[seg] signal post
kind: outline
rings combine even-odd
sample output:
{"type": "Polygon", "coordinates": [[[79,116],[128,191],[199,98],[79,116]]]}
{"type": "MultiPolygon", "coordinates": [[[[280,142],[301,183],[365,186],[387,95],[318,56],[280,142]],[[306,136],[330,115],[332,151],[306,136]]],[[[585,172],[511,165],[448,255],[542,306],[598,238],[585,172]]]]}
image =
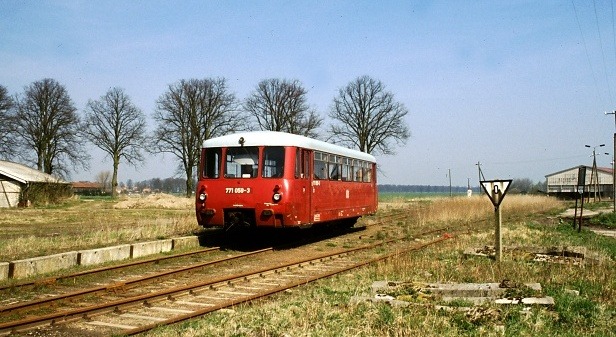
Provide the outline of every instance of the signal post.
{"type": "Polygon", "coordinates": [[[498,263],[501,261],[502,251],[502,236],[501,229],[502,225],[500,205],[512,181],[513,180],[492,180],[488,181],[479,181],[484,191],[489,197],[495,208],[495,259],[498,263]]]}

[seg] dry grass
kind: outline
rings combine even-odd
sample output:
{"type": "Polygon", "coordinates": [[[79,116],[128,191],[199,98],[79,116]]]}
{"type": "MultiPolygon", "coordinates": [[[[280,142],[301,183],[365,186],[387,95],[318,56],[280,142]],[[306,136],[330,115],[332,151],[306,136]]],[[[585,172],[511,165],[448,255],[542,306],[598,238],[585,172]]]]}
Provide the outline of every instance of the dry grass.
{"type": "Polygon", "coordinates": [[[0,213],[0,261],[4,261],[69,251],[158,239],[190,234],[199,230],[194,217],[194,205],[192,199],[182,198],[160,194],[142,198],[129,198],[118,201],[99,200],[95,201],[74,200],[60,207],[50,208],[10,209],[0,213]]]}
{"type": "MultiPolygon", "coordinates": [[[[518,259],[507,251],[500,265],[487,258],[465,258],[461,252],[467,247],[480,247],[493,242],[492,230],[486,230],[483,234],[462,236],[427,250],[383,262],[375,266],[358,270],[289,291],[274,298],[217,312],[202,318],[150,332],[147,336],[373,336],[613,336],[616,326],[613,320],[616,314],[616,272],[613,261],[609,259],[597,265],[580,266],[536,263],[518,259]],[[536,307],[524,312],[517,306],[493,307],[499,317],[472,322],[464,313],[446,312],[434,309],[433,303],[419,302],[405,308],[394,308],[385,304],[349,304],[352,295],[368,294],[372,282],[378,280],[395,280],[425,282],[499,282],[508,279],[523,283],[538,282],[543,285],[545,294],[552,296],[558,301],[554,308],[545,309],[536,307]],[[564,289],[575,289],[581,292],[580,296],[568,295],[564,289]]],[[[600,250],[614,244],[611,238],[598,238],[590,232],[579,234],[567,226],[547,217],[564,208],[562,203],[546,197],[508,196],[503,203],[504,246],[541,245],[547,242],[557,242],[561,245],[585,245],[590,250],[600,250]]],[[[381,212],[404,210],[417,219],[397,226],[443,227],[443,223],[456,224],[480,221],[485,218],[491,223],[494,209],[486,198],[444,198],[432,200],[405,201],[400,205],[382,205],[381,212]]]]}

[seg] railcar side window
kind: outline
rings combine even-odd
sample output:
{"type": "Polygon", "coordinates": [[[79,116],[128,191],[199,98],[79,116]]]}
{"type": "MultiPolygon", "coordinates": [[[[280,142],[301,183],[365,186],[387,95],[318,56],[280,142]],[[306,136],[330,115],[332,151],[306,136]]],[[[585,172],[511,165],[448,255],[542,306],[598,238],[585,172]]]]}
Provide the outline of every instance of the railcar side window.
{"type": "Polygon", "coordinates": [[[208,148],[203,150],[204,161],[203,174],[204,178],[219,178],[220,167],[221,163],[222,153],[222,148],[208,148]]]}
{"type": "Polygon", "coordinates": [[[348,181],[352,179],[349,179],[349,171],[350,167],[349,164],[351,160],[352,159],[346,158],[342,158],[342,166],[341,177],[343,181],[348,181]]]}
{"type": "Polygon", "coordinates": [[[253,178],[257,177],[259,158],[259,151],[258,147],[232,147],[228,148],[227,147],[225,173],[225,178],[253,178]]]}
{"type": "Polygon", "coordinates": [[[302,170],[302,169],[301,148],[296,148],[295,160],[295,164],[294,177],[297,178],[303,177],[302,170]]]}
{"type": "Polygon", "coordinates": [[[361,161],[356,159],[354,160],[353,161],[352,171],[353,176],[353,180],[356,182],[361,182],[362,180],[362,178],[361,161]]]}
{"type": "Polygon", "coordinates": [[[328,175],[327,168],[327,154],[321,153],[323,152],[316,152],[315,150],[314,155],[314,171],[313,169],[315,179],[327,179],[328,175]]]}
{"type": "Polygon", "coordinates": [[[308,178],[309,172],[309,152],[306,150],[297,147],[295,157],[295,178],[299,178],[304,179],[308,178]]]}
{"type": "Polygon", "coordinates": [[[371,182],[371,167],[368,165],[371,163],[365,162],[362,163],[363,178],[363,182],[371,182]]]}
{"type": "Polygon", "coordinates": [[[340,170],[339,157],[335,155],[330,155],[329,158],[329,176],[330,180],[339,180],[340,178],[340,170]]]}
{"type": "Polygon", "coordinates": [[[284,159],[285,151],[284,147],[265,147],[263,154],[262,177],[266,178],[279,177],[283,177],[284,167],[284,159]]]}

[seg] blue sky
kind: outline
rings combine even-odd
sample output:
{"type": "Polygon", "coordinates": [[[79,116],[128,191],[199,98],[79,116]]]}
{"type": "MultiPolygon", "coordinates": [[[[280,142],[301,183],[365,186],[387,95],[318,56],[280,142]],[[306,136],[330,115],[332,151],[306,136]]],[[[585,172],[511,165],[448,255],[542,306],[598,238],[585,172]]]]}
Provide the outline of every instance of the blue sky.
{"type": "MultiPolygon", "coordinates": [[[[381,169],[379,183],[401,184],[448,185],[447,171],[451,170],[453,185],[477,184],[477,162],[481,162],[486,179],[528,178],[539,182],[547,174],[581,164],[592,164],[591,151],[583,145],[607,144],[600,150],[611,154],[597,157],[599,166],[610,167],[615,117],[602,114],[616,109],[616,45],[613,3],[605,0],[541,1],[21,1],[5,0],[0,2],[0,83],[12,94],[22,93],[24,86],[47,77],[57,80],[66,87],[80,114],[89,99],[97,99],[112,87],[122,87],[148,117],[153,113],[155,102],[171,83],[190,78],[225,77],[237,98],[244,99],[263,78],[298,79],[308,91],[308,101],[324,118],[337,91],[358,76],[367,75],[379,80],[407,107],[411,139],[392,156],[377,156],[381,169]]],[[[135,169],[122,162],[118,179],[141,180],[174,175],[177,165],[172,155],[150,156],[144,165],[135,169]]],[[[73,173],[73,180],[93,180],[98,172],[112,169],[111,160],[90,145],[93,158],[90,171],[73,173]]]]}

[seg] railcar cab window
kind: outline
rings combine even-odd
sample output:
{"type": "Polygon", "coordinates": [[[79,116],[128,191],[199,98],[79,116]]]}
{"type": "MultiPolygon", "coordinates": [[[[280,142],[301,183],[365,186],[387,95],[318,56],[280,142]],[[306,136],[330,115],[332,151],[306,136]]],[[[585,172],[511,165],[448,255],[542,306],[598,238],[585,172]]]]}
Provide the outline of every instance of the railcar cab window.
{"type": "Polygon", "coordinates": [[[220,167],[222,155],[222,148],[208,148],[203,150],[202,157],[204,157],[203,170],[203,178],[219,178],[220,171],[220,167]]]}
{"type": "Polygon", "coordinates": [[[259,151],[258,147],[231,147],[227,148],[226,155],[225,178],[253,178],[257,177],[259,158],[259,151]]]}
{"type": "Polygon", "coordinates": [[[265,178],[275,178],[282,177],[284,172],[284,161],[285,149],[282,147],[266,147],[263,152],[262,177],[265,178]]]}

